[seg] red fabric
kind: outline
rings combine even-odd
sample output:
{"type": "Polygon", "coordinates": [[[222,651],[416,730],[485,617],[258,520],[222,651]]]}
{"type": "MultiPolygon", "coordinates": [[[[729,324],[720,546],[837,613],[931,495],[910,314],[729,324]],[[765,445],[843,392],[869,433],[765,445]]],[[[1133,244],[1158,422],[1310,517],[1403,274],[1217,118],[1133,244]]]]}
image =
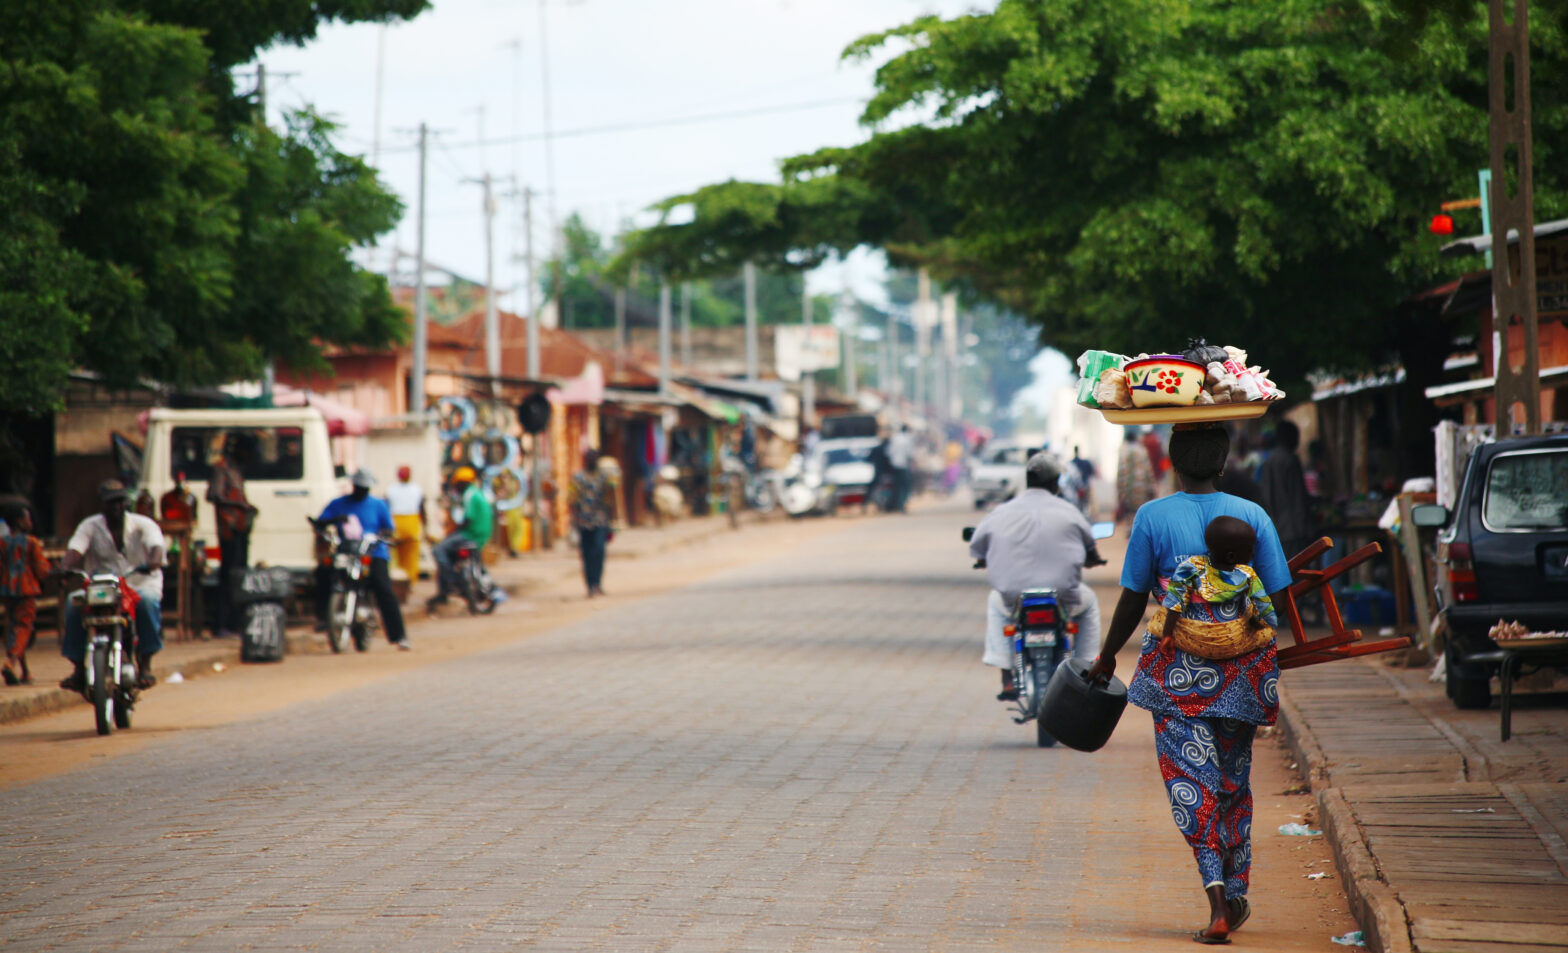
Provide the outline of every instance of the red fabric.
{"type": "Polygon", "coordinates": [[[119,584],[121,599],[121,612],[129,619],[134,620],[141,596],[129,584],[125,579],[121,577],[119,584]]]}

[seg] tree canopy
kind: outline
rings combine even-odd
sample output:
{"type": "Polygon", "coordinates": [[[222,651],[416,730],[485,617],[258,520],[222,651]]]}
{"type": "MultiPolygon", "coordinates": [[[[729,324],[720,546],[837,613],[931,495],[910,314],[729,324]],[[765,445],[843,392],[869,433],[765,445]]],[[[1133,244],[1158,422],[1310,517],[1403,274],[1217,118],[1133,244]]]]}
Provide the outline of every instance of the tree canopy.
{"type": "MultiPolygon", "coordinates": [[[[1477,195],[1476,171],[1487,166],[1486,7],[1448,3],[1429,9],[1408,0],[1286,0],[1265,4],[1216,1],[999,0],[993,12],[942,19],[930,16],[854,42],[846,57],[889,51],[862,119],[875,131],[865,142],[785,159],[779,183],[724,182],[664,201],[659,208],[690,213],[630,236],[626,254],[680,275],[732,270],[746,259],[799,265],[864,243],[885,247],[894,263],[926,265],[937,276],[1024,313],[1041,326],[1044,341],[1070,353],[1091,346],[1132,353],[1180,347],[1190,335],[1239,344],[1291,380],[1318,366],[1352,366],[1380,361],[1409,329],[1386,318],[1402,298],[1457,269],[1437,259],[1441,240],[1425,230],[1440,201],[1477,195]]],[[[1566,101],[1540,94],[1534,98],[1537,217],[1563,209],[1568,190],[1566,101]]],[[[1557,89],[1568,76],[1564,0],[1532,3],[1532,66],[1536,90],[1557,89]]]]}
{"type": "Polygon", "coordinates": [[[268,358],[308,365],[319,362],[319,343],[383,344],[403,334],[406,322],[391,306],[384,279],[357,268],[348,254],[393,227],[402,207],[362,161],[333,147],[330,124],[306,112],[292,117],[284,131],[267,129],[252,98],[235,90],[230,70],[271,42],[307,40],[322,21],[412,17],[426,0],[285,0],[264,4],[217,4],[185,0],[57,0],[46,5],[0,5],[0,361],[0,409],[39,412],[57,407],[67,374],[79,367],[98,373],[112,387],[152,380],[178,384],[211,384],[258,372],[268,358]]]}

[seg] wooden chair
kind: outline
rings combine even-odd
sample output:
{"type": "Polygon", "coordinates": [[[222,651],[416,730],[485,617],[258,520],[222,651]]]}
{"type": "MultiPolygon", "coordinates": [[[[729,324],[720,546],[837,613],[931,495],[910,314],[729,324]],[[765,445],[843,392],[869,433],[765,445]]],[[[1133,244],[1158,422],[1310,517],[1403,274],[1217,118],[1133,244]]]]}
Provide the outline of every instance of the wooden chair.
{"type": "Polygon", "coordinates": [[[1281,670],[1384,652],[1408,647],[1412,642],[1408,636],[1363,642],[1361,630],[1345,628],[1330,581],[1381,552],[1381,544],[1370,543],[1323,569],[1304,568],[1334,545],[1329,537],[1321,537],[1288,561],[1294,581],[1281,596],[1282,605],[1275,605],[1276,612],[1288,626],[1296,644],[1278,649],[1278,663],[1281,670]],[[1322,638],[1308,640],[1301,619],[1297,600],[1313,590],[1320,593],[1330,634],[1322,638]]]}

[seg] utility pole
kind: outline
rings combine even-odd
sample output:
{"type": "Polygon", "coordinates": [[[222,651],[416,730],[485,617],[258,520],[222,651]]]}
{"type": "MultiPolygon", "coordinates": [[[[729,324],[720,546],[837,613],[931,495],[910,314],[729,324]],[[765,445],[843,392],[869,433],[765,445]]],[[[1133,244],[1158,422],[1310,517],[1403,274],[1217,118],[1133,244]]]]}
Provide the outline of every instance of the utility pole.
{"type": "Polygon", "coordinates": [[[919,413],[925,413],[928,396],[927,392],[926,369],[929,346],[932,304],[930,278],[926,269],[920,268],[917,278],[918,296],[915,311],[916,348],[917,363],[915,367],[914,388],[914,403],[919,413]]]}
{"type": "Polygon", "coordinates": [[[528,315],[527,324],[527,375],[531,382],[540,379],[539,328],[539,318],[536,300],[537,285],[533,242],[532,219],[532,190],[526,187],[523,191],[526,272],[527,288],[526,299],[528,315]]]}
{"type": "Polygon", "coordinates": [[[428,134],[427,125],[422,122],[419,127],[419,162],[416,227],[416,279],[413,345],[413,363],[410,400],[410,413],[423,416],[426,409],[425,379],[426,375],[427,347],[425,253],[426,201],[426,177],[428,134]]]}
{"type": "Polygon", "coordinates": [[[680,343],[681,365],[690,373],[692,361],[691,318],[691,282],[683,282],[681,286],[680,319],[680,343]]]}
{"type": "MultiPolygon", "coordinates": [[[[802,372],[802,411],[800,423],[802,430],[814,420],[816,411],[815,368],[804,368],[802,372]]],[[[802,271],[802,321],[807,335],[813,323],[812,304],[806,273],[802,271]]]]}
{"type": "Polygon", "coordinates": [[[1528,1],[1524,0],[1489,0],[1489,56],[1490,228],[1495,252],[1492,262],[1496,427],[1498,437],[1531,435],[1541,433],[1537,290],[1534,227],[1528,1]],[[1524,362],[1516,368],[1509,355],[1515,326],[1520,333],[1524,362]],[[1518,278],[1514,277],[1508,239],[1511,230],[1518,234],[1518,278]],[[1510,146],[1513,151],[1515,195],[1508,196],[1510,146]],[[1513,108],[1508,107],[1509,79],[1513,94],[1513,108]],[[1508,22],[1507,7],[1513,7],[1512,24],[1508,22]]]}
{"type": "Polygon", "coordinates": [[[961,415],[957,405],[957,387],[958,305],[956,292],[948,292],[942,297],[941,324],[943,341],[942,386],[944,399],[942,409],[943,416],[950,421],[958,419],[961,415]]]}
{"type": "Polygon", "coordinates": [[[754,383],[758,378],[757,317],[756,292],[756,271],[754,263],[747,261],[743,269],[745,328],[745,357],[746,379],[754,383]]]}
{"type": "Polygon", "coordinates": [[[897,422],[901,415],[898,405],[903,393],[901,370],[898,361],[898,329],[895,315],[890,308],[887,318],[887,332],[885,346],[888,374],[884,385],[891,411],[889,424],[897,422]]]}
{"type": "Polygon", "coordinates": [[[618,361],[620,355],[626,351],[628,345],[626,320],[627,300],[627,290],[624,286],[614,290],[615,347],[618,361]]]}
{"type": "Polygon", "coordinates": [[[485,243],[486,261],[485,272],[486,306],[484,324],[487,373],[490,379],[490,389],[493,396],[500,393],[501,356],[497,307],[495,297],[493,241],[493,225],[496,208],[492,193],[492,175],[487,171],[479,181],[483,190],[483,211],[485,222],[485,243]]]}
{"type": "Polygon", "coordinates": [[[671,360],[671,285],[666,281],[661,283],[659,300],[658,319],[659,387],[661,395],[668,393],[671,376],[670,370],[671,360]]]}
{"type": "Polygon", "coordinates": [[[840,298],[841,310],[844,316],[844,389],[852,403],[856,402],[858,391],[858,359],[856,351],[858,340],[858,307],[846,284],[840,298]]]}

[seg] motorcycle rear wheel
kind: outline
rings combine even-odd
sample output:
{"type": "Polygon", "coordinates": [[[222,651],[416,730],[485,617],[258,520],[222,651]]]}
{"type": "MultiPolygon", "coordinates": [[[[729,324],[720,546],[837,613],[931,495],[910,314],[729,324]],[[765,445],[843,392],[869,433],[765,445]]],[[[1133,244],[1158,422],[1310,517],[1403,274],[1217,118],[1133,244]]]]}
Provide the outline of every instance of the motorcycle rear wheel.
{"type": "Polygon", "coordinates": [[[109,650],[107,645],[99,645],[92,648],[92,679],[89,689],[94,709],[96,729],[99,735],[107,735],[113,732],[116,719],[114,693],[114,683],[109,672],[109,650]]]}
{"type": "Polygon", "coordinates": [[[329,646],[334,654],[342,653],[347,649],[351,634],[350,630],[355,608],[351,594],[344,591],[334,591],[329,605],[327,638],[329,646]]]}
{"type": "Polygon", "coordinates": [[[470,562],[463,567],[462,577],[465,601],[471,615],[487,615],[492,613],[496,607],[496,602],[490,587],[474,563],[470,562]]]}

